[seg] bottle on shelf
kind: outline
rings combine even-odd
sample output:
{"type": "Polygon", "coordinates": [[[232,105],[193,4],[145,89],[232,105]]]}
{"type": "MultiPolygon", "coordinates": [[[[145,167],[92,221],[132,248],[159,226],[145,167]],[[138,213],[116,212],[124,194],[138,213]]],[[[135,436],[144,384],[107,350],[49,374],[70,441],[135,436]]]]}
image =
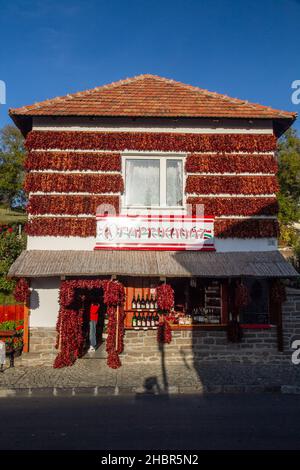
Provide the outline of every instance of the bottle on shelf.
{"type": "Polygon", "coordinates": [[[151,323],[151,316],[149,311],[146,318],[146,324],[148,328],[151,328],[152,324],[151,323]]]}
{"type": "Polygon", "coordinates": [[[155,307],[153,296],[151,293],[150,304],[150,309],[152,309],[152,311],[155,307]]]}
{"type": "Polygon", "coordinates": [[[152,328],[156,327],[156,323],[154,314],[151,314],[151,326],[152,328]]]}
{"type": "Polygon", "coordinates": [[[142,325],[142,318],[140,312],[138,313],[137,322],[137,327],[141,327],[142,325]]]}
{"type": "Polygon", "coordinates": [[[157,309],[158,309],[158,306],[157,297],[155,297],[154,304],[154,308],[157,309]]]}
{"type": "Polygon", "coordinates": [[[141,305],[140,309],[141,307],[141,309],[145,309],[145,302],[144,297],[142,294],[141,305]]]}
{"type": "Polygon", "coordinates": [[[136,308],[139,309],[141,308],[141,303],[140,296],[138,293],[136,304],[136,308]]]}
{"type": "Polygon", "coordinates": [[[155,326],[157,327],[159,324],[159,317],[158,313],[156,313],[155,318],[155,326]]]}
{"type": "Polygon", "coordinates": [[[135,327],[133,328],[137,327],[137,319],[135,311],[132,318],[132,327],[135,327]]]}
{"type": "Polygon", "coordinates": [[[133,295],[132,303],[131,307],[132,309],[136,309],[137,307],[136,306],[136,302],[135,295],[133,295]]]}
{"type": "Polygon", "coordinates": [[[145,303],[145,307],[146,309],[150,309],[150,303],[148,294],[147,293],[145,303]]]}
{"type": "Polygon", "coordinates": [[[142,313],[142,327],[146,327],[147,326],[146,323],[146,318],[144,313],[142,313]]]}

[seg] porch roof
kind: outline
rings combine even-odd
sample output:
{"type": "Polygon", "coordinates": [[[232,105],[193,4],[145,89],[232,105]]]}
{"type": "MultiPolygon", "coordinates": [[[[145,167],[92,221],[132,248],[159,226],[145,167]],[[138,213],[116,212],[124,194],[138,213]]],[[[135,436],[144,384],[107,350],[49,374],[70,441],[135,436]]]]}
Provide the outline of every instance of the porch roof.
{"type": "Polygon", "coordinates": [[[299,275],[293,267],[278,251],[262,252],[233,252],[227,253],[186,251],[182,252],[168,251],[122,251],[110,250],[88,251],[67,251],[33,250],[31,251],[23,251],[11,267],[9,271],[9,277],[40,277],[110,275],[165,277],[235,277],[244,276],[267,277],[295,277],[299,275]]]}

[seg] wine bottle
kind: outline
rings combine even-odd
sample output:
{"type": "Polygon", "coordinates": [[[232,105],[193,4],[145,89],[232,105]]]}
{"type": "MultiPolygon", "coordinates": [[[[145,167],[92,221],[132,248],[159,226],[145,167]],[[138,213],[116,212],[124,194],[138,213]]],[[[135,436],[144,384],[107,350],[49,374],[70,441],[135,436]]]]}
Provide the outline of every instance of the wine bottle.
{"type": "Polygon", "coordinates": [[[148,295],[147,293],[146,298],[145,305],[146,309],[149,309],[150,308],[150,304],[148,295]]]}
{"type": "Polygon", "coordinates": [[[132,327],[136,327],[137,325],[137,319],[135,311],[132,318],[132,327]]]}
{"type": "Polygon", "coordinates": [[[156,313],[155,318],[155,326],[158,326],[159,324],[159,317],[158,313],[156,313]]]}
{"type": "Polygon", "coordinates": [[[142,327],[146,327],[146,319],[144,313],[142,315],[142,327]]]}
{"type": "Polygon", "coordinates": [[[146,321],[147,327],[151,328],[152,324],[151,326],[151,317],[149,312],[148,312],[146,321]]]}
{"type": "Polygon", "coordinates": [[[137,322],[137,326],[140,327],[142,326],[142,320],[140,312],[138,313],[137,322]]]}
{"type": "Polygon", "coordinates": [[[138,309],[142,308],[141,307],[140,295],[138,294],[137,298],[136,307],[138,309]]]}
{"type": "Polygon", "coordinates": [[[136,309],[137,308],[136,305],[136,301],[135,296],[134,294],[132,301],[132,307],[131,305],[132,309],[136,309]]]}
{"type": "Polygon", "coordinates": [[[158,304],[157,297],[155,297],[154,306],[155,309],[158,309],[158,304]]]}
{"type": "Polygon", "coordinates": [[[155,318],[153,314],[151,314],[151,326],[153,329],[156,325],[155,318]]]}
{"type": "Polygon", "coordinates": [[[145,302],[144,297],[142,294],[141,305],[141,309],[145,309],[145,302]]]}
{"type": "Polygon", "coordinates": [[[150,309],[154,309],[154,303],[153,296],[151,293],[150,304],[150,309]]]}

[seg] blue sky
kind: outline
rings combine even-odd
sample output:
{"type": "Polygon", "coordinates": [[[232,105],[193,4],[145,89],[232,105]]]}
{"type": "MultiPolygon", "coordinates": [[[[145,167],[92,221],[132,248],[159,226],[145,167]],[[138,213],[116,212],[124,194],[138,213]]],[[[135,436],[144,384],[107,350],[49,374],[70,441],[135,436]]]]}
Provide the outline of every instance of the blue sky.
{"type": "MultiPolygon", "coordinates": [[[[20,106],[56,96],[83,90],[128,77],[144,73],[152,73],[236,97],[282,109],[300,112],[300,104],[296,105],[291,102],[291,83],[300,78],[300,0],[106,0],[0,0],[0,80],[6,81],[7,93],[7,104],[0,106],[0,127],[10,121],[7,115],[9,107],[20,106]]],[[[300,131],[300,118],[295,127],[300,131]]]]}

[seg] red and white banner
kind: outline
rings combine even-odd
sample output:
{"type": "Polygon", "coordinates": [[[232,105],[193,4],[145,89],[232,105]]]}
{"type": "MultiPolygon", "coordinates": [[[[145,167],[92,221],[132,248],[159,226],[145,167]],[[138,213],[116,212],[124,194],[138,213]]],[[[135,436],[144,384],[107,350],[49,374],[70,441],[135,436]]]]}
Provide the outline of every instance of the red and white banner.
{"type": "Polygon", "coordinates": [[[114,249],[169,250],[204,250],[202,251],[214,250],[214,217],[205,217],[178,215],[144,215],[134,216],[130,215],[122,216],[109,216],[97,215],[97,225],[96,244],[95,249],[114,249]]]}

